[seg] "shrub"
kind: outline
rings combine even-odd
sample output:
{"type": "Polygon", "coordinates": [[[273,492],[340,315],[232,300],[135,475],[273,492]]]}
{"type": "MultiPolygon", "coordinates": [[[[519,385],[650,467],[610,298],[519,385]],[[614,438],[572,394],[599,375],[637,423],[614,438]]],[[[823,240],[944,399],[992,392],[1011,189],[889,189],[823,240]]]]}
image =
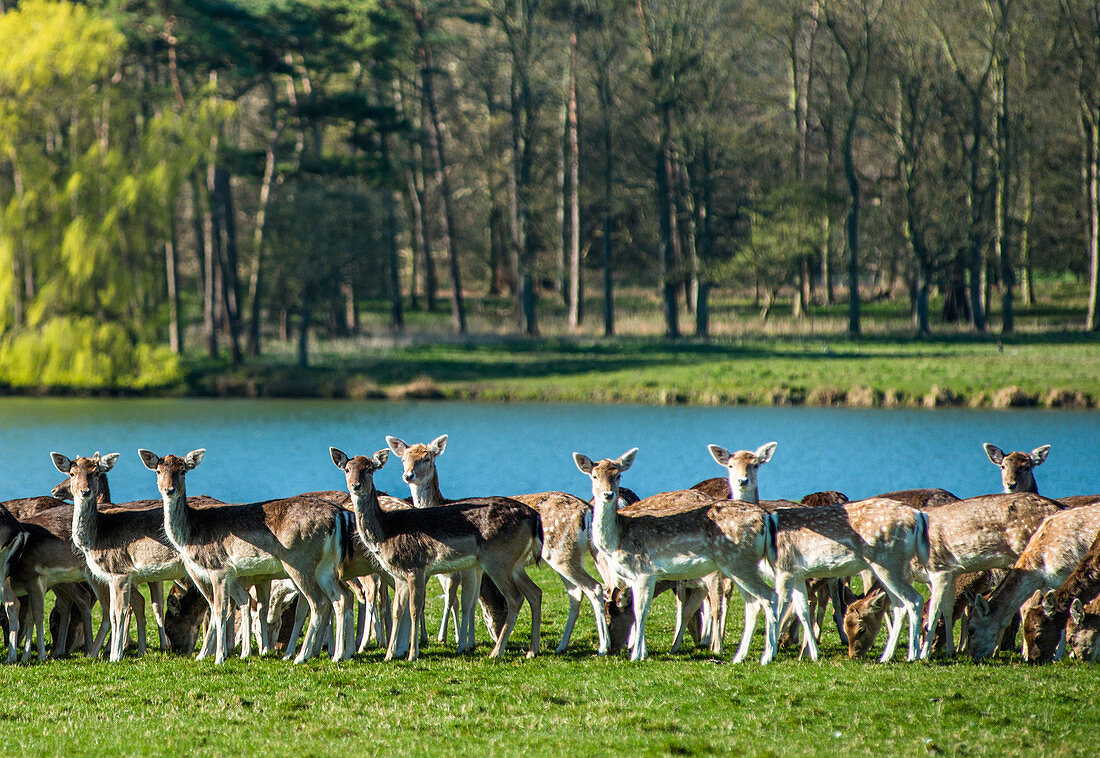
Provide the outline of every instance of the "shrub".
{"type": "Polygon", "coordinates": [[[184,377],[179,358],[166,347],[137,342],[121,324],[100,322],[91,317],[77,318],[54,318],[36,329],[23,331],[0,344],[0,381],[17,388],[68,388],[78,390],[142,390],[179,384],[184,377]]]}

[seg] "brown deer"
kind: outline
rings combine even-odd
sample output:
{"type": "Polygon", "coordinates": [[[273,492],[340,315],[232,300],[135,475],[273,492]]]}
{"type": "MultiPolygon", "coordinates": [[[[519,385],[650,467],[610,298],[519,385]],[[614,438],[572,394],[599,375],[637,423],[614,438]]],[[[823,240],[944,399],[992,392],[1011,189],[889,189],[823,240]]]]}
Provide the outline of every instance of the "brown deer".
{"type": "MultiPolygon", "coordinates": [[[[613,573],[629,584],[632,590],[635,622],[632,635],[631,660],[646,659],[645,624],[657,579],[697,579],[719,570],[735,581],[742,592],[765,611],[767,640],[770,646],[775,642],[775,616],[772,610],[771,589],[760,577],[758,564],[770,556],[769,547],[773,544],[767,514],[756,506],[734,501],[714,501],[697,492],[666,493],[641,500],[632,507],[636,516],[617,510],[619,480],[622,473],[630,468],[637,453],[636,447],[614,461],[606,460],[596,463],[580,453],[574,453],[574,460],[579,469],[591,478],[594,507],[592,543],[613,573]]],[[[765,650],[765,659],[769,659],[770,647],[765,650]]]]}
{"type": "Polygon", "coordinates": [[[1010,571],[987,598],[979,595],[975,600],[969,626],[970,654],[977,661],[993,654],[1000,642],[1002,634],[1023,604],[1036,590],[1057,587],[1064,583],[1084,558],[1100,532],[1100,506],[1086,506],[1057,512],[1045,519],[1034,533],[1010,571]]]}
{"type": "Polygon", "coordinates": [[[1023,620],[1024,643],[1027,661],[1034,663],[1051,662],[1059,657],[1065,630],[1070,617],[1070,608],[1077,599],[1083,604],[1089,604],[1100,595],[1100,537],[1096,538],[1082,560],[1058,588],[1044,593],[1040,604],[1030,609],[1023,620]]]}
{"type": "MultiPolygon", "coordinates": [[[[120,458],[117,453],[72,459],[53,451],[51,459],[57,469],[68,476],[68,492],[73,496],[72,523],[72,541],[83,554],[91,572],[108,587],[110,595],[109,611],[111,638],[110,661],[121,661],[127,640],[131,602],[137,584],[148,583],[163,650],[169,645],[165,629],[162,582],[184,578],[186,572],[180,555],[164,535],[162,511],[156,500],[106,506],[110,499],[109,491],[105,492],[106,476],[120,458]]],[[[219,503],[207,497],[189,498],[191,507],[203,507],[219,503]]],[[[144,653],[144,615],[139,615],[139,653],[144,653]]]]}
{"type": "Polygon", "coordinates": [[[928,515],[896,501],[883,498],[872,498],[864,501],[814,508],[784,508],[770,514],[776,539],[774,571],[777,600],[776,615],[781,618],[789,602],[802,623],[810,659],[817,660],[818,652],[810,621],[805,578],[848,576],[867,569],[883,584],[893,607],[893,622],[881,661],[888,661],[894,653],[904,615],[910,619],[908,661],[918,658],[919,610],[922,598],[907,580],[909,565],[915,557],[923,563],[929,556],[928,515]]]}
{"type": "Polygon", "coordinates": [[[606,655],[609,649],[609,635],[604,610],[604,590],[602,584],[585,571],[584,556],[590,552],[590,541],[592,510],[590,504],[568,493],[552,491],[541,493],[514,496],[514,499],[531,507],[539,513],[544,535],[542,557],[560,577],[566,589],[570,604],[568,615],[556,653],[563,653],[568,647],[572,632],[579,615],[582,597],[587,597],[593,608],[596,625],[599,655],[606,655]]]}
{"type": "Polygon", "coordinates": [[[183,457],[168,455],[161,457],[145,449],[138,451],[145,466],[156,473],[164,507],[163,516],[164,531],[171,544],[180,552],[185,567],[197,585],[211,585],[212,626],[215,630],[215,663],[225,662],[229,646],[228,629],[232,581],[245,576],[260,581],[289,576],[310,605],[311,617],[304,644],[294,662],[300,663],[319,653],[322,616],[331,606],[335,625],[334,660],[346,658],[345,611],[348,605],[347,590],[340,584],[338,571],[350,543],[350,520],[345,510],[319,498],[295,497],[241,505],[220,505],[194,509],[186,500],[186,474],[200,464],[206,450],[195,450],[183,457]]]}
{"type": "Polygon", "coordinates": [[[8,627],[9,651],[9,660],[13,660],[18,641],[19,624],[18,613],[18,602],[8,577],[11,566],[19,556],[28,538],[27,531],[4,506],[0,506],[0,603],[2,603],[8,627]]]}
{"type": "Polygon", "coordinates": [[[1089,662],[1100,662],[1100,603],[1096,599],[1084,606],[1080,600],[1076,598],[1070,606],[1069,617],[1066,628],[1066,648],[1070,657],[1089,662]]]}
{"type": "MultiPolygon", "coordinates": [[[[482,572],[487,573],[505,596],[508,616],[489,657],[500,657],[514,628],[524,597],[530,603],[532,616],[531,642],[528,658],[538,654],[541,617],[541,590],[526,574],[526,564],[541,555],[541,530],[537,512],[509,498],[477,498],[453,502],[446,506],[388,511],[381,509],[372,475],[386,463],[390,449],[379,450],[372,457],[358,456],[351,458],[337,448],[329,448],[333,462],[344,474],[353,503],[357,531],[362,541],[396,582],[392,635],[385,659],[394,658],[402,618],[418,619],[422,611],[428,576],[445,572],[472,571],[473,583],[462,596],[462,618],[458,627],[473,629],[474,600],[482,572]]],[[[408,660],[415,660],[419,653],[419,634],[410,635],[408,660]]]]}
{"type": "Polygon", "coordinates": [[[1042,464],[1050,453],[1051,445],[1043,445],[1028,453],[1017,451],[1006,454],[998,447],[988,442],[983,443],[983,447],[991,462],[999,467],[1001,471],[1002,485],[1006,494],[1021,492],[1039,492],[1034,476],[1034,468],[1042,464]]]}

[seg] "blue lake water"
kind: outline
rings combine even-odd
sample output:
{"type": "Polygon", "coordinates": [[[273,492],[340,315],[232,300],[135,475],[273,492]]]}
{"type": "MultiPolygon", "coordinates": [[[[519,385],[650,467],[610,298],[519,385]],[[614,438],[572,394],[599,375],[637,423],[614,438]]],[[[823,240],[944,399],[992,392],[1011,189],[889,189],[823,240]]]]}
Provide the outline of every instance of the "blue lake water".
{"type": "MultiPolygon", "coordinates": [[[[1035,473],[1041,492],[1053,496],[1099,492],[1100,411],[880,410],[819,408],[689,407],[609,405],[380,402],[289,400],[103,399],[0,398],[0,500],[46,493],[62,478],[52,466],[49,451],[87,455],[96,450],[123,454],[110,479],[115,502],[157,497],[154,475],[143,467],[135,451],[140,447],[177,455],[202,446],[208,451],[203,464],[188,477],[188,491],[234,502],[265,499],[314,490],[343,488],[343,479],[328,457],[331,444],[353,455],[383,448],[388,433],[412,442],[426,442],[446,432],[450,444],[438,463],[442,491],[448,498],[561,489],[588,497],[588,481],[572,464],[574,449],[595,458],[616,457],[635,445],[641,451],[622,483],[643,495],[689,486],[702,479],[724,473],[704,448],[711,442],[733,449],[753,449],[772,439],[780,443],[774,458],[760,472],[761,497],[796,499],[811,491],[836,488],[854,498],[902,488],[943,487],[962,497],[1000,491],[999,471],[987,460],[980,443],[990,441],[1007,451],[1052,444],[1051,456],[1035,473]]],[[[395,460],[375,477],[380,489],[407,495],[395,460]]]]}

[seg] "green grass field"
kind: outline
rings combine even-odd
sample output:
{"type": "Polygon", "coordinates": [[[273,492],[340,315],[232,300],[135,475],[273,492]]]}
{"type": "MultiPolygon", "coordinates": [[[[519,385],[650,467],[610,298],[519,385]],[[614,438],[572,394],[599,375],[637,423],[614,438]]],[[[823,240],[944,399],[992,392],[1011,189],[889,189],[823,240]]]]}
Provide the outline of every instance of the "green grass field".
{"type": "MultiPolygon", "coordinates": [[[[590,609],[585,605],[568,654],[552,654],[568,608],[558,579],[545,567],[533,572],[544,590],[544,654],[532,661],[523,657],[530,617],[524,611],[505,660],[488,661],[483,627],[478,653],[460,658],[434,642],[416,663],[383,663],[377,650],[338,665],[322,659],[298,667],[276,659],[230,660],[224,667],[155,653],[116,664],[76,659],[0,667],[0,755],[337,755],[536,755],[540,756],[745,754],[750,755],[931,755],[1096,755],[1100,710],[1100,667],[1068,661],[1044,667],[1029,666],[1009,652],[979,666],[963,660],[907,664],[900,655],[890,664],[848,661],[832,629],[826,629],[821,662],[800,661],[790,650],[766,668],[754,662],[733,666],[728,660],[740,629],[740,605],[734,607],[726,651],[719,660],[688,645],[688,652],[671,657],[672,598],[666,594],[657,599],[647,628],[651,660],[634,664],[621,657],[597,659],[590,609]]],[[[438,621],[441,603],[434,597],[429,602],[429,626],[438,621]]],[[[758,632],[753,651],[758,657],[763,641],[758,632]]]]}

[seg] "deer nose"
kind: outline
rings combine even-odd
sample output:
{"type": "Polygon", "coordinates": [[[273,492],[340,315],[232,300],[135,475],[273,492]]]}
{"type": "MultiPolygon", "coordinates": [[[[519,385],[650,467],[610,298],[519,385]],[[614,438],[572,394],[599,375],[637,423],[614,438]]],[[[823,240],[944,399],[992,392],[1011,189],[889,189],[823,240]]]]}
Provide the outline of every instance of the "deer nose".
{"type": "Polygon", "coordinates": [[[412,483],[414,479],[414,476],[412,472],[407,472],[403,474],[403,478],[406,483],[412,483]]]}
{"type": "Polygon", "coordinates": [[[1006,487],[1010,489],[1014,489],[1017,485],[1017,484],[1016,480],[1013,480],[1006,482],[1006,487]]]}
{"type": "Polygon", "coordinates": [[[738,485],[743,487],[750,484],[750,480],[746,477],[742,477],[738,479],[738,485]]]}
{"type": "Polygon", "coordinates": [[[84,488],[79,491],[82,498],[90,497],[91,493],[91,488],[84,488]]]}
{"type": "Polygon", "coordinates": [[[613,500],[615,496],[614,492],[610,491],[605,491],[600,494],[604,502],[609,502],[613,500]]]}
{"type": "Polygon", "coordinates": [[[164,489],[164,493],[168,495],[174,495],[176,491],[176,487],[174,486],[169,486],[164,489]]]}

